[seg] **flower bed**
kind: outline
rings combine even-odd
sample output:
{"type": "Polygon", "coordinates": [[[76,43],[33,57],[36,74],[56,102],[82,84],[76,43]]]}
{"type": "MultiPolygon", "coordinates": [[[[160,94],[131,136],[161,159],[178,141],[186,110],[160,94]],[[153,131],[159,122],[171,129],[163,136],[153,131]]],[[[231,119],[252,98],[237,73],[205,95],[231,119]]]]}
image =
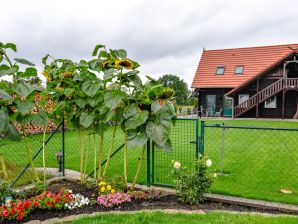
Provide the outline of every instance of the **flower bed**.
{"type": "MultiPolygon", "coordinates": [[[[2,223],[20,223],[32,220],[44,220],[56,217],[62,218],[66,216],[87,213],[113,211],[132,211],[146,209],[185,209],[194,210],[198,209],[207,210],[220,210],[243,211],[249,212],[254,211],[277,213],[282,213],[277,211],[263,210],[245,206],[231,205],[207,201],[206,200],[200,204],[196,205],[191,205],[183,204],[176,195],[166,193],[159,191],[140,191],[136,190],[128,193],[131,200],[111,207],[102,205],[98,203],[98,188],[91,187],[87,187],[81,184],[77,181],[60,181],[49,186],[46,193],[40,194],[36,196],[30,196],[30,198],[36,200],[22,200],[22,204],[18,204],[20,210],[24,210],[22,222],[16,219],[12,220],[6,220],[2,223]],[[81,206],[71,206],[69,202],[72,201],[73,196],[81,201],[81,206]],[[61,191],[61,188],[70,189],[75,189],[75,192],[61,191]],[[64,203],[64,207],[60,206],[64,203]],[[87,197],[89,201],[87,202],[87,197]]],[[[16,218],[18,214],[16,210],[14,217],[16,218]]]]}
{"type": "Polygon", "coordinates": [[[0,222],[16,220],[21,221],[25,218],[31,213],[35,210],[39,209],[42,210],[54,210],[73,209],[78,208],[84,205],[89,205],[89,199],[84,197],[80,194],[71,194],[73,192],[62,189],[57,193],[49,192],[51,191],[46,191],[36,196],[32,197],[28,199],[19,200],[7,202],[7,203],[0,206],[0,222]]]}

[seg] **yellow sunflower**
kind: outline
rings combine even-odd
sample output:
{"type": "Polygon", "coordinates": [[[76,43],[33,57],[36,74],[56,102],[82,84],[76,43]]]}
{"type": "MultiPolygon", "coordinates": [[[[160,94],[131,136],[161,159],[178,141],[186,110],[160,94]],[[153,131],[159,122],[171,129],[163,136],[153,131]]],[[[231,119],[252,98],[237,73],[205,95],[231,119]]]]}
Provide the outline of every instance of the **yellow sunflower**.
{"type": "Polygon", "coordinates": [[[104,60],[102,63],[102,67],[105,68],[107,68],[109,63],[109,60],[104,60]]]}
{"type": "Polygon", "coordinates": [[[47,72],[45,71],[40,72],[43,74],[47,81],[51,81],[51,79],[47,72]]]}
{"type": "Polygon", "coordinates": [[[115,60],[115,68],[119,68],[122,67],[126,69],[132,69],[133,67],[133,62],[128,59],[124,59],[120,60],[115,60]]]}

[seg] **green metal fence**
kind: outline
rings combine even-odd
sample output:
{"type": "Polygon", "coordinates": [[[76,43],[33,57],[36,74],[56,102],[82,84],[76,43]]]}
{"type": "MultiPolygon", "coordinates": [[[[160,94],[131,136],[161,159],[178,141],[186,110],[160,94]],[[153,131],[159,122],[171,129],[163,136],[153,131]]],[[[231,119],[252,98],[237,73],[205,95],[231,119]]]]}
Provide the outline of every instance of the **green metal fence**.
{"type": "MultiPolygon", "coordinates": [[[[213,163],[210,171],[217,175],[217,179],[212,187],[211,192],[215,193],[289,203],[298,204],[298,125],[287,123],[281,127],[266,127],[264,122],[258,122],[262,127],[243,125],[235,125],[238,121],[225,121],[225,125],[220,121],[200,121],[196,119],[177,119],[172,127],[170,136],[173,150],[168,152],[160,150],[151,143],[147,143],[147,152],[143,161],[139,180],[139,184],[156,185],[162,185],[172,187],[174,183],[171,174],[172,160],[179,161],[183,165],[195,170],[195,162],[201,154],[205,154],[213,163]]],[[[59,127],[56,132],[47,134],[48,140],[46,148],[46,166],[53,171],[52,175],[57,175],[58,167],[56,152],[65,149],[65,169],[80,171],[80,153],[78,131],[68,130],[63,133],[63,128],[59,127]]],[[[1,148],[12,175],[11,181],[17,186],[28,182],[31,172],[28,166],[26,152],[22,143],[10,142],[4,139],[1,148]]],[[[116,142],[114,146],[112,159],[107,170],[107,176],[114,177],[123,175],[123,141],[124,137],[122,132],[119,128],[116,132],[116,142]]],[[[128,181],[132,182],[139,162],[141,158],[141,149],[128,150],[128,160],[127,165],[128,181]]],[[[41,153],[40,148],[42,144],[42,135],[34,135],[29,137],[30,144],[35,155],[35,167],[42,167],[41,153]]],[[[99,137],[92,137],[90,142],[91,146],[96,151],[89,151],[87,160],[86,173],[91,176],[94,168],[94,153],[98,153],[99,137]]],[[[112,135],[112,129],[105,134],[103,165],[104,165],[112,135]]],[[[83,133],[86,147],[89,143],[89,133],[83,133]]],[[[85,147],[84,154],[86,159],[87,152],[85,147]]]]}
{"type": "Polygon", "coordinates": [[[218,177],[211,190],[212,192],[222,194],[275,201],[298,204],[298,128],[284,128],[240,126],[234,126],[222,124],[206,124],[202,122],[203,131],[205,135],[204,140],[204,147],[205,153],[213,162],[212,170],[218,177]]]}
{"type": "MultiPolygon", "coordinates": [[[[31,183],[32,171],[29,164],[27,151],[25,149],[24,140],[20,142],[12,142],[7,139],[3,138],[1,141],[1,146],[0,150],[3,155],[9,178],[8,180],[12,187],[16,187],[31,183]]],[[[46,174],[47,172],[46,179],[57,175],[64,175],[64,154],[65,145],[64,124],[63,122],[52,132],[46,133],[45,144],[45,156],[46,174]],[[60,163],[58,161],[57,154],[61,154],[60,163]]],[[[34,165],[39,175],[40,179],[43,179],[43,161],[42,157],[43,145],[43,134],[28,135],[28,144],[31,150],[34,165]]]]}
{"type": "Polygon", "coordinates": [[[195,170],[195,163],[198,158],[199,154],[199,123],[198,119],[177,119],[172,127],[170,137],[172,144],[172,150],[168,152],[163,151],[157,148],[153,144],[151,149],[152,157],[151,161],[152,165],[151,176],[151,183],[155,185],[162,185],[173,186],[174,183],[171,174],[171,170],[173,166],[172,161],[179,161],[183,166],[187,166],[195,170]]]}

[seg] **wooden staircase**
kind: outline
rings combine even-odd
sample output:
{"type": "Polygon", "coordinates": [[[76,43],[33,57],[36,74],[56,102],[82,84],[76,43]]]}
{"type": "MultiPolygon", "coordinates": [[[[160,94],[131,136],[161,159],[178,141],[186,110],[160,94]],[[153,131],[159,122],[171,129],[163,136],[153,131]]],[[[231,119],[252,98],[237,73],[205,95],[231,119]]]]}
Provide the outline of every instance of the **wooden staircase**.
{"type": "Polygon", "coordinates": [[[253,108],[257,105],[274,96],[280,92],[284,89],[298,88],[298,78],[281,78],[275,82],[259,92],[240,104],[238,106],[234,107],[234,117],[237,117],[253,108]]]}

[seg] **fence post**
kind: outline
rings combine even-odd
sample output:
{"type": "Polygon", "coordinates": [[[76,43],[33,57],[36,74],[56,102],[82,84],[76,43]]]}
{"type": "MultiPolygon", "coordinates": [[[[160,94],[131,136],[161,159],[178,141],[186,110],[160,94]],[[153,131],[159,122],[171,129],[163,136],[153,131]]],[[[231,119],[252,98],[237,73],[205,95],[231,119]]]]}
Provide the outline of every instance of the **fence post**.
{"type": "Polygon", "coordinates": [[[196,149],[195,154],[196,160],[195,165],[196,163],[195,167],[197,171],[198,169],[198,162],[199,158],[200,144],[199,129],[199,120],[197,117],[196,122],[196,141],[195,139],[196,143],[196,147],[195,151],[196,149]]]}
{"type": "Polygon", "coordinates": [[[63,158],[62,171],[62,175],[65,176],[65,120],[63,117],[62,124],[62,152],[63,158]]]}
{"type": "Polygon", "coordinates": [[[204,134],[205,130],[205,121],[201,121],[201,130],[200,145],[200,156],[202,157],[204,154],[204,136],[205,132],[204,134]]]}
{"type": "Polygon", "coordinates": [[[154,171],[155,164],[154,166],[155,158],[155,154],[154,156],[155,150],[154,144],[152,141],[152,165],[151,163],[152,167],[151,180],[151,184],[154,184],[154,177],[155,169],[154,171]]]}
{"type": "Polygon", "coordinates": [[[224,153],[224,136],[225,128],[223,123],[222,130],[222,138],[221,147],[221,151],[220,166],[220,173],[222,176],[223,172],[223,167],[224,153]]]}
{"type": "Polygon", "coordinates": [[[147,144],[147,187],[150,187],[150,161],[151,163],[150,158],[150,141],[148,141],[147,144]]]}

